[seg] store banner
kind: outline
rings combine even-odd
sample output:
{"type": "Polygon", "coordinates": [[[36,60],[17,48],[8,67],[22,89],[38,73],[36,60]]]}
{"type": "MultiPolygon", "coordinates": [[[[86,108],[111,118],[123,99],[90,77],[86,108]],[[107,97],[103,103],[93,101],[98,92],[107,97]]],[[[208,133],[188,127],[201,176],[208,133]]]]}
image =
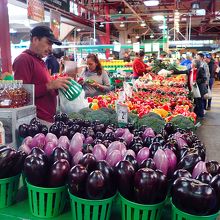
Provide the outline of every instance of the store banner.
{"type": "Polygon", "coordinates": [[[45,14],[44,9],[44,4],[42,0],[27,0],[27,9],[28,19],[34,20],[35,21],[40,22],[44,21],[45,14]]]}
{"type": "Polygon", "coordinates": [[[121,44],[117,42],[114,42],[113,44],[114,46],[113,51],[118,52],[122,51],[121,50],[121,44]]]}
{"type": "Polygon", "coordinates": [[[51,9],[50,12],[50,27],[53,32],[55,37],[58,39],[60,38],[60,28],[61,18],[61,14],[57,11],[51,9]]]}
{"type": "Polygon", "coordinates": [[[139,53],[140,51],[140,43],[138,41],[137,43],[133,43],[133,51],[139,53]]]}
{"type": "Polygon", "coordinates": [[[155,52],[159,52],[160,50],[160,44],[158,43],[153,43],[153,51],[155,52]]]}
{"type": "Polygon", "coordinates": [[[59,9],[64,10],[69,12],[70,10],[70,0],[42,0],[45,2],[59,8],[59,9]]]}
{"type": "Polygon", "coordinates": [[[151,43],[147,43],[145,44],[144,45],[144,51],[147,52],[151,52],[153,50],[151,49],[152,45],[151,43]]]}

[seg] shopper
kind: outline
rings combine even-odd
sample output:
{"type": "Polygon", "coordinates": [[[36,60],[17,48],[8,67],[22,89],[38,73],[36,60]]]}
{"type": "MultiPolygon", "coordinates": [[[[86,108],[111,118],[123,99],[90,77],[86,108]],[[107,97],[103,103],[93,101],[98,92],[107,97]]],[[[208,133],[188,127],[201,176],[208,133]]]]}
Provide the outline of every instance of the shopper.
{"type": "Polygon", "coordinates": [[[196,98],[194,99],[195,105],[194,111],[196,114],[198,118],[204,118],[204,114],[203,97],[207,92],[206,80],[207,80],[204,68],[201,66],[201,62],[198,60],[193,60],[192,65],[192,69],[191,74],[193,74],[193,82],[198,84],[196,85],[198,85],[201,96],[200,98],[196,98]]]}
{"type": "Polygon", "coordinates": [[[191,56],[187,56],[186,59],[182,60],[180,64],[180,65],[188,67],[187,68],[187,70],[191,71],[189,70],[191,70],[192,62],[192,57],[191,56]]]}
{"type": "Polygon", "coordinates": [[[109,77],[107,73],[102,67],[100,62],[98,58],[95,54],[89,54],[86,59],[87,67],[83,73],[82,73],[78,82],[83,85],[83,89],[85,90],[85,96],[88,97],[93,97],[95,96],[104,94],[110,91],[110,81],[109,77]]]}
{"type": "Polygon", "coordinates": [[[206,63],[204,58],[205,58],[204,54],[202,53],[198,53],[196,57],[196,59],[200,61],[201,65],[201,67],[203,67],[204,68],[207,80],[206,84],[208,85],[209,80],[210,76],[209,68],[207,63],[206,63]]]}
{"type": "Polygon", "coordinates": [[[129,52],[125,52],[124,55],[123,59],[125,63],[126,62],[130,62],[131,61],[129,52]]]}
{"type": "Polygon", "coordinates": [[[59,78],[53,81],[42,58],[47,56],[52,50],[52,44],[61,45],[61,42],[56,39],[55,38],[52,31],[49,27],[43,26],[37,26],[31,30],[30,35],[30,47],[19,55],[15,60],[13,64],[14,78],[17,80],[23,80],[24,83],[29,84],[35,84],[35,104],[37,108],[37,116],[41,121],[44,124],[48,125],[53,122],[53,117],[56,112],[56,103],[57,89],[67,89],[69,82],[70,77],[59,78]]]}
{"type": "MultiPolygon", "coordinates": [[[[216,69],[215,65],[215,61],[210,54],[206,54],[205,57],[205,61],[208,65],[209,70],[210,74],[209,82],[208,84],[211,91],[214,83],[215,77],[215,69],[216,69]]],[[[204,100],[204,107],[206,110],[210,110],[211,108],[211,100],[213,99],[209,98],[207,103],[207,100],[204,100]]]]}
{"type": "Polygon", "coordinates": [[[143,60],[144,60],[144,55],[145,55],[144,51],[140,51],[139,53],[136,53],[136,58],[134,60],[132,65],[133,69],[133,77],[134,79],[138,79],[141,75],[142,76],[150,70],[151,70],[151,66],[150,68],[147,64],[145,64],[143,60]]]}
{"type": "Polygon", "coordinates": [[[52,51],[47,57],[45,61],[47,67],[50,74],[51,75],[55,75],[53,74],[59,73],[60,67],[59,63],[56,57],[52,51]]]}

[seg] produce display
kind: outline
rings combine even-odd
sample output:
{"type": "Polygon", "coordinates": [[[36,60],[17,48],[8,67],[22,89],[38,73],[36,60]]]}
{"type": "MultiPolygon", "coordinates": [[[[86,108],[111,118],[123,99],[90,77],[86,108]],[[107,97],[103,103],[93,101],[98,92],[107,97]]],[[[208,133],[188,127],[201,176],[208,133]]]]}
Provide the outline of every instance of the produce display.
{"type": "Polygon", "coordinates": [[[131,72],[132,72],[132,62],[125,62],[122,60],[102,60],[101,63],[102,67],[107,71],[112,72],[116,72],[118,70],[122,70],[128,72],[126,71],[131,72]]]}

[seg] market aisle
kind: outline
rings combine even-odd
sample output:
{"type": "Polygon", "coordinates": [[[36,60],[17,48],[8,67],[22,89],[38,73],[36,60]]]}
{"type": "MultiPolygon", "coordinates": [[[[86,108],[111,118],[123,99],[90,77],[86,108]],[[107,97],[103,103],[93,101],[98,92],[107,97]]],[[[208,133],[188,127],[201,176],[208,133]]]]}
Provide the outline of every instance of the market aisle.
{"type": "Polygon", "coordinates": [[[200,126],[197,132],[197,133],[200,139],[205,143],[207,150],[207,158],[209,159],[216,160],[220,162],[220,82],[216,81],[213,91],[212,96],[212,108],[209,112],[208,110],[207,113],[201,127],[200,126]]]}

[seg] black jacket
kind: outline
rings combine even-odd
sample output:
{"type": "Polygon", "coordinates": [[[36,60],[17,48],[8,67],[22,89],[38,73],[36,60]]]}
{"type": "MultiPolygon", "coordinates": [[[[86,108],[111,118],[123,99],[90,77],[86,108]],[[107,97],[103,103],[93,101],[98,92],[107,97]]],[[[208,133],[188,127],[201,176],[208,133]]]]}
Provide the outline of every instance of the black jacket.
{"type": "Polygon", "coordinates": [[[203,67],[201,67],[197,70],[196,81],[197,82],[200,92],[201,96],[205,96],[203,95],[206,94],[208,91],[206,84],[206,81],[207,79],[205,71],[203,67]]]}
{"type": "Polygon", "coordinates": [[[214,71],[215,67],[214,69],[215,63],[213,59],[212,58],[208,64],[210,74],[210,78],[215,78],[215,69],[214,71]]]}

